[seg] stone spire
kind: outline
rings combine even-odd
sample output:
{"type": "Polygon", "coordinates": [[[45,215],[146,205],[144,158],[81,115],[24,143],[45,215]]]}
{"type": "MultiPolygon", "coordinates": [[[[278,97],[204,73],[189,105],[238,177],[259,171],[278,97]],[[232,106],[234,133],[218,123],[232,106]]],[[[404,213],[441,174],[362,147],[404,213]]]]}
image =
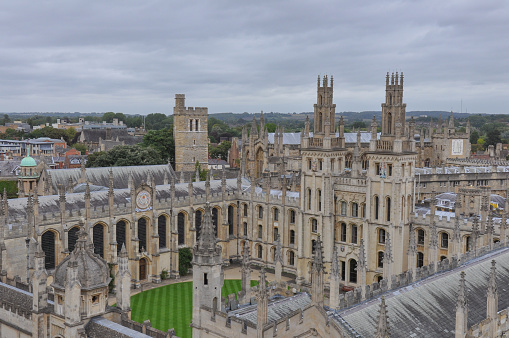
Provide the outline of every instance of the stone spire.
{"type": "Polygon", "coordinates": [[[257,337],[262,338],[263,336],[263,329],[264,325],[268,323],[268,296],[267,291],[265,270],[263,266],[260,272],[260,274],[257,297],[257,337]]]}
{"type": "Polygon", "coordinates": [[[256,120],[255,116],[253,116],[253,118],[251,126],[250,134],[250,138],[258,138],[258,132],[256,120]]]}
{"type": "Polygon", "coordinates": [[[484,244],[487,244],[492,250],[493,244],[494,228],[493,213],[491,212],[489,212],[488,216],[488,220],[486,230],[486,235],[487,233],[486,240],[488,242],[484,244]]]}
{"type": "Polygon", "coordinates": [[[472,250],[476,251],[477,249],[477,244],[479,237],[479,220],[477,215],[475,215],[474,218],[472,226],[472,233],[471,238],[469,251],[472,250]]]}
{"type": "Polygon", "coordinates": [[[245,303],[249,301],[251,297],[250,288],[251,290],[251,271],[252,273],[250,258],[250,251],[248,242],[246,240],[244,247],[242,258],[241,269],[241,282],[240,301],[245,303]]]}
{"type": "Polygon", "coordinates": [[[312,270],[312,281],[313,279],[312,288],[312,302],[321,306],[323,305],[323,283],[324,285],[323,277],[324,273],[323,254],[322,242],[320,236],[317,237],[315,248],[315,253],[313,261],[312,270]]]}
{"type": "Polygon", "coordinates": [[[392,248],[390,234],[388,231],[386,234],[386,238],[384,251],[383,264],[383,276],[385,280],[386,278],[387,284],[389,289],[391,289],[392,283],[392,261],[393,263],[392,248]]]}
{"type": "Polygon", "coordinates": [[[204,220],[201,229],[200,238],[196,246],[196,250],[203,252],[207,251],[214,252],[219,248],[220,251],[221,247],[217,246],[216,243],[217,238],[216,237],[212,220],[211,210],[210,203],[207,202],[205,207],[204,214],[204,220]]]}
{"type": "Polygon", "coordinates": [[[309,135],[310,123],[309,118],[306,114],[305,124],[304,133],[304,137],[309,137],[309,135]]]}
{"type": "Polygon", "coordinates": [[[278,285],[281,283],[282,269],[283,262],[282,251],[282,246],[280,236],[278,233],[276,241],[275,258],[274,260],[275,264],[275,280],[278,285]]]}
{"type": "Polygon", "coordinates": [[[491,267],[488,284],[487,293],[487,316],[485,316],[495,322],[497,321],[498,303],[498,291],[496,277],[496,261],[492,259],[491,263],[491,267]]]}
{"type": "Polygon", "coordinates": [[[41,243],[38,243],[34,258],[35,262],[35,268],[32,277],[33,307],[33,311],[37,313],[41,310],[47,307],[47,286],[46,284],[48,275],[45,266],[45,254],[41,247],[41,243]]]}
{"type": "Polygon", "coordinates": [[[382,296],[381,301],[378,318],[377,325],[377,329],[375,337],[378,338],[389,338],[390,336],[390,332],[388,324],[388,317],[386,305],[384,296],[382,296]]]}
{"type": "Polygon", "coordinates": [[[500,241],[503,243],[504,247],[507,243],[507,232],[506,234],[507,226],[507,217],[506,210],[504,207],[504,211],[503,211],[501,216],[500,235],[500,241]]]}
{"type": "Polygon", "coordinates": [[[436,223],[433,219],[431,226],[430,227],[429,245],[428,256],[428,260],[429,264],[433,264],[435,272],[437,268],[437,260],[438,238],[438,233],[436,225],[436,223]]]}
{"type": "Polygon", "coordinates": [[[409,229],[409,237],[408,258],[408,264],[409,268],[412,272],[412,278],[416,278],[417,256],[417,250],[416,243],[415,230],[412,223],[411,222],[409,229]]]}
{"type": "Polygon", "coordinates": [[[466,333],[468,329],[467,323],[468,315],[468,306],[466,298],[465,276],[465,272],[463,270],[461,273],[459,288],[456,305],[456,317],[455,334],[455,338],[464,338],[466,333]]]}
{"type": "Polygon", "coordinates": [[[131,275],[129,271],[129,260],[127,251],[125,247],[125,243],[123,243],[121,250],[117,258],[118,265],[118,269],[115,280],[117,281],[116,288],[116,294],[117,308],[124,312],[128,312],[131,310],[130,305],[130,289],[131,275]]]}
{"type": "Polygon", "coordinates": [[[338,257],[337,247],[335,245],[332,254],[332,259],[330,279],[330,288],[329,307],[333,309],[339,307],[339,295],[341,279],[341,270],[338,257]]]}
{"type": "Polygon", "coordinates": [[[108,194],[110,197],[114,195],[114,185],[113,174],[113,170],[110,166],[109,173],[109,185],[108,194]]]}
{"type": "Polygon", "coordinates": [[[199,168],[197,165],[195,175],[195,182],[200,182],[200,179],[199,168]]]}
{"type": "Polygon", "coordinates": [[[358,270],[360,274],[361,296],[364,299],[366,295],[365,293],[366,279],[367,265],[365,252],[365,248],[364,239],[361,239],[360,244],[359,251],[358,270]]]}

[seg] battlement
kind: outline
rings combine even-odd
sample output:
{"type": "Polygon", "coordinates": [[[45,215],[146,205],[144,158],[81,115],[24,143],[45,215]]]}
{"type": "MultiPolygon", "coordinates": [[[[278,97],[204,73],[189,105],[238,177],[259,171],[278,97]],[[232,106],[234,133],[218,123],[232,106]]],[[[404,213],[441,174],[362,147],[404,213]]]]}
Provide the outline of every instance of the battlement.
{"type": "Polygon", "coordinates": [[[403,89],[403,84],[404,76],[402,71],[400,75],[398,75],[398,72],[394,73],[394,71],[389,77],[389,72],[387,72],[386,79],[386,90],[403,89]]]}
{"type": "Polygon", "coordinates": [[[182,108],[177,110],[175,107],[174,111],[174,115],[175,115],[196,116],[201,115],[199,116],[208,115],[208,108],[206,107],[184,107],[182,108]]]}

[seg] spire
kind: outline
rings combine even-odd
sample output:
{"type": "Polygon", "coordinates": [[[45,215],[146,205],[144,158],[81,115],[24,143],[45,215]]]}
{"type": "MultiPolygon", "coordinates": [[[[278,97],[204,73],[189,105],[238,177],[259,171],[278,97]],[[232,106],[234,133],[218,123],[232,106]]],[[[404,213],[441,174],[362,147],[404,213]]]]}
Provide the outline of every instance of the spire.
{"type": "Polygon", "coordinates": [[[280,238],[280,237],[279,233],[277,236],[276,243],[275,257],[274,261],[275,263],[280,262],[282,265],[283,263],[282,250],[282,246],[280,238]]]}
{"type": "Polygon", "coordinates": [[[197,165],[195,175],[195,182],[200,182],[200,177],[199,168],[197,165]]]}
{"type": "Polygon", "coordinates": [[[110,166],[109,173],[109,185],[108,194],[110,197],[114,195],[114,188],[113,171],[111,167],[110,166]]]}
{"type": "Polygon", "coordinates": [[[457,338],[464,338],[468,329],[467,321],[468,319],[468,306],[466,298],[465,276],[465,272],[463,270],[460,275],[460,279],[459,288],[456,305],[456,313],[455,336],[457,338]]]}
{"type": "Polygon", "coordinates": [[[331,276],[336,277],[339,279],[341,278],[341,268],[340,270],[338,255],[337,248],[338,247],[334,246],[332,258],[331,271],[331,276]]]}
{"type": "Polygon", "coordinates": [[[488,288],[488,294],[496,294],[498,290],[497,288],[496,275],[496,261],[492,259],[491,264],[492,265],[491,268],[489,277],[488,288]]]}
{"type": "Polygon", "coordinates": [[[253,138],[257,138],[258,136],[257,124],[256,121],[255,116],[253,116],[252,125],[251,123],[250,137],[253,138]]]}
{"type": "MultiPolygon", "coordinates": [[[[386,238],[384,252],[384,258],[383,256],[384,262],[384,266],[393,262],[392,249],[391,241],[389,232],[386,233],[386,238]]],[[[391,277],[389,276],[383,276],[386,278],[391,277]]]]}
{"type": "Polygon", "coordinates": [[[417,251],[416,244],[415,231],[413,228],[413,226],[410,226],[409,238],[409,242],[408,253],[411,254],[415,254],[417,251]]]}
{"type": "Polygon", "coordinates": [[[212,217],[211,212],[210,203],[207,202],[205,207],[204,214],[204,221],[201,228],[200,238],[197,247],[198,250],[205,251],[207,250],[212,251],[216,250],[216,237],[214,229],[214,226],[212,222],[212,217]]]}
{"type": "Polygon", "coordinates": [[[451,111],[450,115],[448,128],[454,130],[455,126],[454,125],[454,121],[453,112],[451,111]]]}
{"type": "Polygon", "coordinates": [[[304,136],[305,137],[309,137],[309,133],[310,125],[309,117],[306,115],[305,123],[304,136]]]}
{"type": "Polygon", "coordinates": [[[316,240],[315,249],[315,253],[313,261],[313,270],[318,271],[318,272],[323,271],[323,253],[322,242],[320,236],[321,235],[318,235],[318,239],[316,240]]]}
{"type": "Polygon", "coordinates": [[[466,295],[465,278],[465,273],[463,270],[460,275],[460,282],[458,294],[457,299],[456,308],[465,308],[467,305],[466,295]]]}
{"type": "Polygon", "coordinates": [[[437,230],[436,223],[434,220],[430,228],[430,232],[429,247],[432,248],[437,248],[438,246],[438,235],[437,230]]]}
{"type": "Polygon", "coordinates": [[[374,337],[379,338],[388,338],[390,337],[390,333],[388,325],[388,317],[386,305],[385,300],[385,296],[382,296],[381,301],[378,317],[376,336],[374,337]]]}
{"type": "Polygon", "coordinates": [[[86,184],[85,194],[84,197],[87,201],[87,199],[89,200],[91,196],[90,193],[90,187],[88,181],[86,184]]]}
{"type": "Polygon", "coordinates": [[[359,252],[359,258],[358,265],[360,269],[366,268],[367,266],[366,261],[365,250],[364,239],[361,239],[360,243],[359,252]]]}

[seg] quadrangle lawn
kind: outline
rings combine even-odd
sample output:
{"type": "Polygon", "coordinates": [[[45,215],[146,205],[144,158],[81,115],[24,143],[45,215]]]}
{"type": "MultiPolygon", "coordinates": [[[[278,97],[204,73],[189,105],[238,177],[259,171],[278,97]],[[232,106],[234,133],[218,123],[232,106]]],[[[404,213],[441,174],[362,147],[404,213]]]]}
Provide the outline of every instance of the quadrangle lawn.
{"type": "MultiPolygon", "coordinates": [[[[192,331],[189,325],[192,319],[192,282],[183,282],[168,285],[142,292],[131,297],[131,316],[133,320],[141,323],[149,318],[153,327],[166,332],[169,328],[174,328],[177,335],[183,338],[192,337],[192,331]]],[[[222,297],[232,293],[236,293],[241,290],[241,280],[225,280],[222,290],[222,297]]],[[[257,285],[259,281],[251,281],[251,286],[257,285]]]]}

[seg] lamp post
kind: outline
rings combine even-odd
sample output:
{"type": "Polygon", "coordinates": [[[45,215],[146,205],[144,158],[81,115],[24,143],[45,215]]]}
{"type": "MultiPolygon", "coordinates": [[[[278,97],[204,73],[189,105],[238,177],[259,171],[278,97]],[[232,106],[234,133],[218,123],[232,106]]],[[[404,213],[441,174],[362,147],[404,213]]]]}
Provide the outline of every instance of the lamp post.
{"type": "Polygon", "coordinates": [[[25,240],[26,246],[26,255],[27,261],[26,270],[26,276],[27,286],[29,283],[29,252],[30,238],[27,236],[25,240]]]}

